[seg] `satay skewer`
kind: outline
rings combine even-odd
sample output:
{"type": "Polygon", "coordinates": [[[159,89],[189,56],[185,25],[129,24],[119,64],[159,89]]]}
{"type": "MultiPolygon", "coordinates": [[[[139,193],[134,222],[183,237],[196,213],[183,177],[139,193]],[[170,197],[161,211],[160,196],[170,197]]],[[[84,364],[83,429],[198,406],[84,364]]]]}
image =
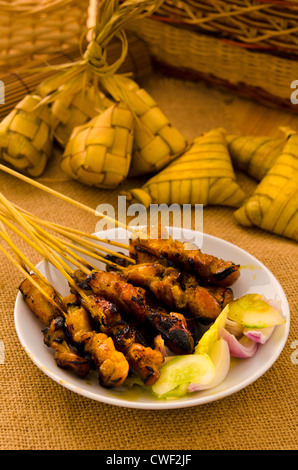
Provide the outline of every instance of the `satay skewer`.
{"type": "MultiPolygon", "coordinates": [[[[129,255],[125,255],[122,253],[116,252],[110,249],[99,244],[99,242],[104,243],[109,243],[109,240],[107,240],[93,236],[85,232],[80,231],[67,227],[57,224],[46,221],[20,208],[13,204],[23,215],[28,221],[28,218],[45,227],[51,230],[60,234],[76,243],[89,248],[91,250],[93,249],[95,254],[97,251],[102,252],[124,259],[131,264],[135,264],[135,260],[132,259],[129,255]]],[[[115,242],[115,246],[126,249],[129,247],[126,245],[121,243],[115,242]]]]}
{"type": "MultiPolygon", "coordinates": [[[[66,327],[72,332],[74,341],[81,343],[86,349],[87,353],[93,350],[95,357],[97,352],[94,348],[98,339],[102,341],[105,337],[106,349],[109,342],[109,355],[113,356],[117,361],[118,365],[122,365],[122,373],[125,368],[123,357],[127,357],[128,362],[147,385],[152,384],[159,378],[159,367],[163,362],[163,356],[159,350],[155,350],[137,343],[131,336],[132,330],[128,329],[128,324],[123,324],[122,332],[115,330],[115,344],[123,354],[121,357],[117,357],[112,345],[111,341],[107,339],[107,335],[100,335],[91,330],[92,326],[85,310],[86,303],[90,306],[89,297],[83,295],[83,291],[77,286],[71,283],[68,277],[69,282],[76,291],[78,295],[83,297],[82,301],[84,305],[72,304],[66,306],[66,310],[64,315],[66,327]],[[75,311],[80,307],[79,313],[75,311]]],[[[54,250],[51,243],[46,239],[48,251],[54,256],[51,262],[55,264],[56,268],[65,275],[71,275],[73,270],[64,263],[58,254],[54,250]]],[[[51,338],[51,335],[57,335],[56,324],[48,326],[49,331],[46,332],[47,338],[51,338]]],[[[30,268],[34,269],[37,275],[40,274],[28,259],[21,253],[22,258],[26,261],[30,268]]],[[[44,292],[29,274],[26,278],[42,292],[44,292]]],[[[113,386],[112,378],[105,382],[101,376],[101,382],[106,386],[113,386]]],[[[13,243],[8,236],[6,240],[17,253],[18,249],[13,243]]],[[[123,376],[113,379],[118,384],[123,383],[123,376]]],[[[30,241],[27,237],[22,234],[23,241],[30,241]]],[[[96,356],[96,363],[100,368],[99,359],[96,356]]],[[[37,248],[31,240],[30,247],[37,248]]],[[[86,274],[90,273],[90,268],[83,272],[86,274]]],[[[39,252],[46,256],[38,245],[39,252]]],[[[61,302],[65,305],[65,298],[61,298],[61,302]]],[[[32,228],[38,233],[37,226],[32,228]]],[[[8,223],[9,228],[14,226],[8,223]]],[[[97,308],[97,314],[101,313],[97,308]]],[[[6,234],[2,236],[6,238],[6,234]]]]}
{"type": "Polygon", "coordinates": [[[124,224],[110,217],[105,214],[91,208],[78,201],[71,198],[51,188],[16,171],[9,168],[2,164],[0,164],[0,170],[1,170],[9,174],[18,178],[19,179],[48,193],[82,209],[90,214],[98,216],[132,233],[137,233],[135,230],[124,224]]]}
{"type": "MultiPolygon", "coordinates": [[[[22,220],[31,225],[37,235],[41,233],[46,237],[50,237],[50,235],[38,225],[38,221],[42,225],[64,236],[63,241],[64,247],[61,246],[62,239],[52,234],[51,238],[57,245],[69,252],[69,249],[66,249],[65,245],[88,256],[104,263],[113,266],[113,263],[106,259],[105,256],[106,252],[113,257],[122,258],[126,263],[135,264],[135,261],[128,256],[116,252],[108,249],[95,242],[86,240],[78,235],[73,235],[66,230],[53,228],[51,223],[48,223],[32,215],[29,216],[17,209],[15,205],[7,201],[7,204],[12,204],[9,210],[8,205],[4,206],[0,204],[0,217],[2,211],[2,219],[7,226],[9,223],[7,219],[10,219],[16,221],[16,213],[11,210],[12,206],[16,212],[17,211],[22,220]]],[[[84,258],[80,258],[80,262],[83,264],[88,264],[84,258]]],[[[20,223],[20,217],[16,222],[20,223]]],[[[10,228],[14,229],[10,223],[10,228]]],[[[28,230],[28,224],[27,226],[27,232],[28,230]]]]}
{"type": "MultiPolygon", "coordinates": [[[[9,245],[15,253],[17,260],[0,244],[0,250],[17,269],[22,272],[25,278],[20,287],[20,290],[24,298],[26,294],[26,280],[27,282],[27,288],[31,286],[47,301],[50,307],[46,309],[38,310],[35,303],[26,299],[30,308],[38,318],[46,327],[42,330],[44,337],[44,341],[47,346],[52,348],[54,352],[54,358],[58,366],[64,369],[72,370],[80,377],[84,377],[89,373],[90,367],[90,361],[80,355],[72,348],[70,348],[64,328],[64,319],[65,313],[60,303],[61,297],[34,266],[35,275],[30,273],[25,264],[32,267],[30,261],[11,243],[9,245]],[[49,286],[53,294],[54,292],[54,299],[46,290],[49,286]],[[44,288],[39,282],[44,283],[44,288]],[[58,301],[54,300],[57,296],[58,301]]],[[[37,300],[35,295],[33,300],[37,300]]]]}
{"type": "MultiPolygon", "coordinates": [[[[85,321],[83,332],[81,329],[80,319],[77,318],[72,306],[66,306],[66,309],[58,308],[64,318],[66,326],[76,333],[76,340],[80,339],[80,343],[86,352],[91,354],[94,360],[99,373],[99,380],[101,384],[108,387],[121,385],[126,378],[129,370],[129,365],[123,353],[116,351],[113,341],[105,334],[94,331],[91,324],[86,315],[83,317],[85,321]]],[[[51,251],[43,242],[36,238],[39,248],[44,250],[43,257],[52,263],[63,276],[79,293],[84,299],[86,295],[83,290],[76,286],[71,277],[72,270],[65,263],[56,253],[51,251]]],[[[27,279],[37,288],[39,292],[43,293],[44,289],[37,287],[38,285],[27,270],[26,270],[0,245],[2,251],[23,273],[27,279]]],[[[45,299],[49,298],[45,292],[45,299]]],[[[10,246],[14,246],[11,241],[10,246]]],[[[82,310],[81,313],[87,313],[82,310]]]]}
{"type": "Polygon", "coordinates": [[[42,248],[27,237],[8,220],[7,214],[23,228],[29,235],[47,242],[46,245],[50,243],[54,251],[58,251],[63,257],[67,257],[76,267],[85,270],[85,268],[95,268],[90,261],[88,262],[73,251],[70,248],[80,251],[89,257],[105,263],[115,268],[117,267],[113,262],[108,260],[102,255],[100,255],[76,245],[72,244],[65,240],[60,239],[51,234],[49,234],[36,224],[25,219],[22,214],[18,213],[18,217],[16,217],[17,211],[12,212],[11,207],[9,209],[9,203],[7,200],[6,212],[0,212],[0,220],[26,242],[43,256],[44,254],[44,247],[42,248]],[[68,244],[68,248],[64,246],[68,244]],[[69,256],[72,256],[71,260],[69,256]]]}

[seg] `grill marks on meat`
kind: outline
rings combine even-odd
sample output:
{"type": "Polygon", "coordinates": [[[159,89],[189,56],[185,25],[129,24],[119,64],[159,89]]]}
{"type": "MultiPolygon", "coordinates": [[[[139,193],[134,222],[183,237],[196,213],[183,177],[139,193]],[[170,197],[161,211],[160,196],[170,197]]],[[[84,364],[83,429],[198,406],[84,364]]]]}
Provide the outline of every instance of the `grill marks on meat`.
{"type": "MultiPolygon", "coordinates": [[[[32,274],[35,282],[39,284],[58,308],[50,301],[26,278],[19,288],[28,307],[45,326],[43,331],[45,344],[53,349],[56,363],[59,367],[71,370],[81,377],[85,377],[94,365],[97,369],[100,384],[108,388],[122,385],[127,377],[130,369],[134,370],[146,385],[152,385],[158,380],[164,357],[161,350],[151,338],[147,344],[139,331],[140,325],[162,338],[163,343],[173,354],[188,354],[193,352],[194,338],[188,326],[192,329],[190,322],[198,318],[213,321],[227,304],[234,298],[230,287],[240,276],[239,265],[202,253],[199,249],[186,250],[183,243],[170,238],[147,239],[139,238],[130,241],[130,256],[135,259],[137,265],[131,265],[121,259],[122,273],[115,272],[109,268],[105,271],[94,271],[88,276],[78,270],[74,272],[72,277],[87,296],[80,296],[75,289],[71,288],[72,294],[64,299],[63,304],[54,288],[32,274]]],[[[119,262],[117,257],[112,261],[119,262]]]]}
{"type": "MultiPolygon", "coordinates": [[[[19,289],[22,294],[24,300],[30,309],[35,315],[45,326],[49,326],[54,318],[61,316],[61,311],[57,308],[50,302],[44,296],[30,280],[26,278],[19,287],[19,289]]],[[[61,303],[59,298],[54,288],[46,283],[35,274],[31,274],[32,279],[42,288],[55,303],[57,306],[61,307],[61,303]]]]}
{"type": "Polygon", "coordinates": [[[231,289],[225,288],[219,286],[207,287],[201,287],[193,276],[187,276],[184,280],[182,273],[178,270],[171,267],[167,267],[157,262],[155,263],[146,263],[139,265],[133,265],[126,268],[121,274],[128,281],[135,285],[143,287],[149,288],[155,298],[161,301],[173,310],[188,311],[192,316],[197,318],[202,317],[212,319],[216,319],[226,304],[234,298],[231,289]]]}
{"type": "MultiPolygon", "coordinates": [[[[70,347],[69,338],[65,329],[64,319],[61,315],[61,311],[52,304],[38,289],[30,280],[26,278],[19,287],[20,292],[21,292],[26,303],[34,315],[42,322],[45,327],[42,331],[44,338],[44,343],[54,351],[54,358],[58,367],[72,371],[80,377],[85,377],[88,373],[90,369],[90,365],[89,360],[81,356],[75,349],[70,347]]],[[[55,302],[63,311],[62,304],[55,290],[36,275],[31,273],[31,276],[34,280],[55,302]]]]}
{"type": "Polygon", "coordinates": [[[145,255],[147,252],[147,260],[149,255],[154,256],[160,260],[167,260],[187,272],[192,272],[197,274],[204,282],[218,285],[224,287],[230,287],[240,276],[239,266],[231,261],[225,261],[214,256],[202,253],[200,249],[190,250],[185,249],[184,245],[181,241],[173,240],[171,237],[163,239],[147,239],[140,237],[130,241],[130,256],[134,258],[142,256],[145,261],[146,259],[145,255]],[[140,253],[140,248],[144,250],[143,254],[140,253]]]}
{"type": "Polygon", "coordinates": [[[99,333],[94,330],[89,312],[82,306],[77,303],[75,295],[72,296],[65,298],[65,304],[67,308],[67,313],[65,322],[72,339],[74,343],[83,346],[85,353],[90,354],[98,371],[100,384],[108,388],[122,385],[127,377],[129,370],[129,365],[122,352],[116,351],[112,338],[103,333],[99,333]]]}
{"type": "Polygon", "coordinates": [[[93,292],[103,297],[116,305],[117,309],[129,316],[133,316],[142,323],[149,322],[156,332],[161,334],[169,348],[177,354],[191,353],[193,351],[194,341],[191,334],[187,328],[187,324],[185,319],[182,315],[174,313],[168,313],[164,308],[151,308],[146,301],[146,293],[145,289],[134,286],[128,282],[119,274],[114,272],[97,271],[91,273],[83,282],[89,286],[93,292]]]}
{"type": "Polygon", "coordinates": [[[78,376],[83,378],[86,377],[90,369],[90,363],[89,359],[81,356],[72,348],[71,349],[68,343],[68,337],[65,330],[64,319],[63,317],[58,317],[53,319],[50,325],[43,330],[45,344],[53,349],[55,353],[54,357],[58,367],[69,370],[72,370],[78,376]]]}
{"type": "Polygon", "coordinates": [[[80,300],[82,304],[90,313],[93,319],[97,321],[99,325],[100,331],[112,336],[116,349],[124,354],[130,366],[140,377],[145,385],[153,385],[158,379],[160,375],[160,365],[164,362],[164,358],[160,351],[142,344],[140,336],[135,327],[123,320],[115,305],[98,295],[91,293],[88,297],[80,300]]]}

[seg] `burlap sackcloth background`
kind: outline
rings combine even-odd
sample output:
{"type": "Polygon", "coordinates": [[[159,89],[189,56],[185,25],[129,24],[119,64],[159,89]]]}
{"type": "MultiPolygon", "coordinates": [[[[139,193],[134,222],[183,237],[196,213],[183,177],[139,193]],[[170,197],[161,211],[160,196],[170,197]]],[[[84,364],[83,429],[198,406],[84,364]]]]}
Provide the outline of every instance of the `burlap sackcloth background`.
{"type": "MultiPolygon", "coordinates": [[[[291,313],[290,333],[284,349],[272,367],[254,383],[233,395],[212,403],[184,409],[156,411],[121,408],[90,400],[68,390],[52,380],[36,367],[21,347],[14,326],[14,302],[23,276],[1,255],[0,285],[1,299],[0,336],[5,348],[4,364],[0,364],[1,389],[0,448],[16,450],[89,450],[178,450],[204,450],[297,449],[297,378],[298,366],[293,359],[292,343],[298,339],[297,320],[297,273],[298,251],[295,242],[255,229],[244,229],[235,222],[232,209],[220,207],[207,207],[204,211],[204,232],[224,239],[248,251],[266,265],[282,285],[289,302],[291,313]]],[[[200,84],[156,75],[147,79],[144,85],[177,127],[190,138],[217,126],[223,126],[230,132],[275,135],[280,124],[298,127],[298,116],[258,105],[200,84]]],[[[44,218],[93,233],[97,220],[92,216],[52,196],[4,174],[0,174],[1,190],[8,199],[44,218]]],[[[92,189],[69,180],[60,171],[55,157],[40,181],[94,208],[101,202],[117,203],[118,192],[92,189]]],[[[240,183],[249,195],[257,184],[246,176],[237,172],[240,183]]],[[[35,263],[41,259],[25,246],[20,245],[35,263]]],[[[136,182],[127,181],[123,188],[135,186],[136,182]]]]}

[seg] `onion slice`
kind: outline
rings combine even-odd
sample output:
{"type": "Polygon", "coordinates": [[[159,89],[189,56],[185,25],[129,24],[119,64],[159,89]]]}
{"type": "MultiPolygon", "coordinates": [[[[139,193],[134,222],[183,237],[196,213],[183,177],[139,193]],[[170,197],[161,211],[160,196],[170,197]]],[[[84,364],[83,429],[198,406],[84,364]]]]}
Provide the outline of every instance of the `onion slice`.
{"type": "Polygon", "coordinates": [[[244,328],[243,330],[243,334],[248,338],[256,342],[256,343],[265,344],[271,336],[275,328],[275,326],[271,326],[273,327],[269,327],[260,329],[254,329],[244,328]]]}
{"type": "Polygon", "coordinates": [[[238,340],[234,335],[230,333],[224,328],[220,328],[218,332],[219,336],[226,340],[228,344],[231,356],[241,358],[249,358],[253,356],[256,352],[258,345],[255,341],[245,336],[243,336],[238,340]]]}

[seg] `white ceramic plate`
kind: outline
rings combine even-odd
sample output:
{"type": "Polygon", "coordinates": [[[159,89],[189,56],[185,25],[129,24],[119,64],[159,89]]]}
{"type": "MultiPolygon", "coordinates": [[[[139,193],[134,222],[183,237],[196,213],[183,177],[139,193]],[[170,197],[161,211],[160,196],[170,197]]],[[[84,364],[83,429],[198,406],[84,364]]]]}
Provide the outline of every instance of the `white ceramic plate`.
{"type": "MultiPolygon", "coordinates": [[[[266,344],[259,347],[257,352],[253,358],[239,360],[230,370],[225,380],[219,385],[213,389],[193,393],[176,400],[158,400],[137,386],[129,391],[124,385],[121,389],[107,390],[99,385],[96,373],[91,372],[87,379],[80,379],[71,372],[58,368],[53,357],[53,351],[43,343],[42,325],[25,304],[19,292],[17,296],[15,306],[15,326],[20,342],[31,359],[46,375],[68,389],[88,398],[116,406],[144,409],[169,409],[186,407],[198,405],[221,399],[242,389],[255,381],[269,369],[279,356],[287,339],[290,323],[290,315],[288,303],[282,287],[272,273],[257,259],[242,249],[232,244],[210,235],[204,234],[203,238],[202,251],[226,260],[230,260],[241,265],[241,276],[233,286],[234,297],[236,298],[247,293],[257,293],[262,294],[268,299],[273,299],[281,301],[282,311],[286,321],[283,325],[276,327],[274,333],[266,344]]],[[[61,274],[51,265],[46,262],[41,262],[38,266],[39,270],[62,295],[67,295],[69,291],[68,284],[61,274]]],[[[122,229],[116,229],[117,237],[125,242],[129,239],[128,234],[122,229]]],[[[115,232],[105,231],[97,235],[102,238],[109,239],[115,232]]],[[[104,269],[104,265],[97,264],[99,268],[104,269]]]]}

